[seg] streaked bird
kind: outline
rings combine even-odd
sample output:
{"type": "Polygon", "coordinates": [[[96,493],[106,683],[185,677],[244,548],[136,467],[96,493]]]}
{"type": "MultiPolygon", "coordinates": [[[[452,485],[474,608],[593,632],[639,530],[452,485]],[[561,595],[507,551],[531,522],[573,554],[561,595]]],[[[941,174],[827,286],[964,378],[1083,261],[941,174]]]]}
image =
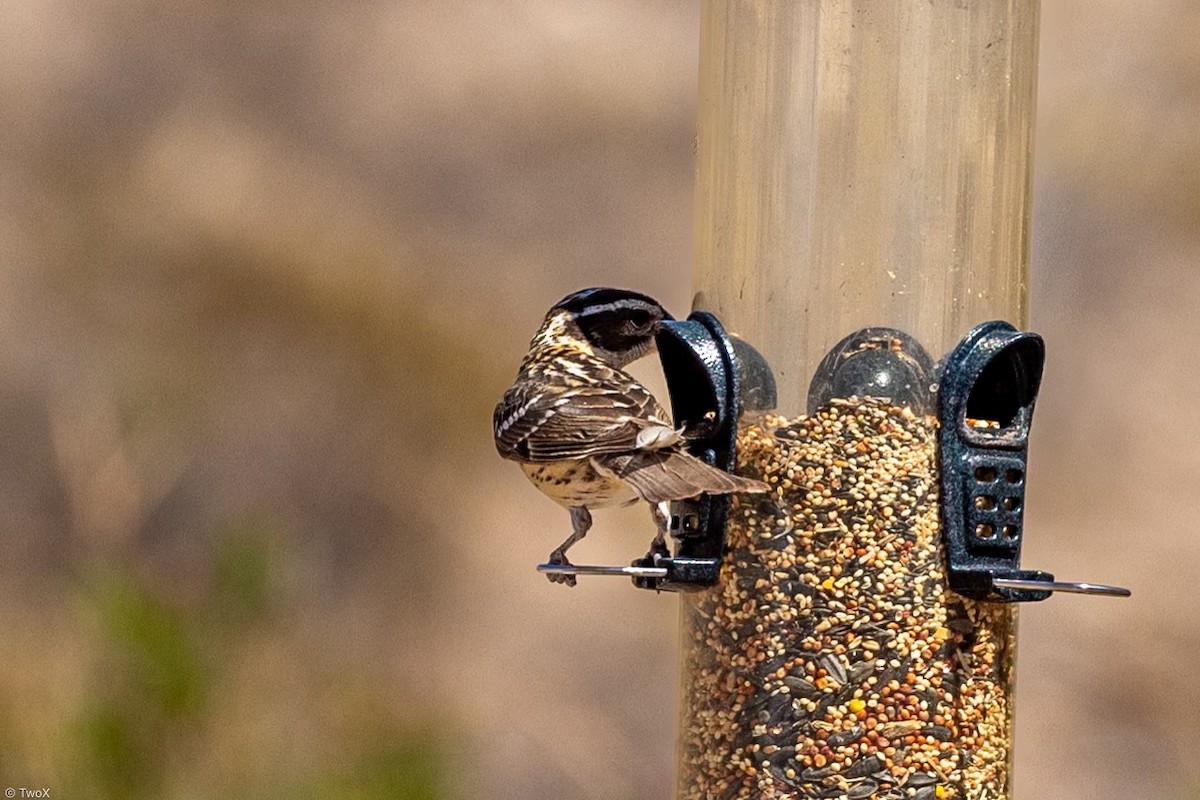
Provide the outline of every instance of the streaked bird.
{"type": "MultiPolygon", "coordinates": [[[[653,552],[665,552],[666,502],[701,495],[767,491],[766,483],[729,474],[683,451],[686,432],[674,428],[667,412],[647,390],[622,368],[655,348],[655,336],[664,320],[672,319],[660,304],[644,294],[613,288],[591,288],[571,294],[551,307],[530,345],[514,383],[496,407],[493,420],[496,446],[501,456],[517,462],[531,481],[544,493],[570,511],[572,534],[548,556],[551,564],[569,564],[565,552],[586,535],[592,523],[591,508],[625,505],[643,500],[650,504],[658,532],[652,545],[653,552]]],[[[550,581],[576,584],[573,575],[549,574],[550,581]]]]}

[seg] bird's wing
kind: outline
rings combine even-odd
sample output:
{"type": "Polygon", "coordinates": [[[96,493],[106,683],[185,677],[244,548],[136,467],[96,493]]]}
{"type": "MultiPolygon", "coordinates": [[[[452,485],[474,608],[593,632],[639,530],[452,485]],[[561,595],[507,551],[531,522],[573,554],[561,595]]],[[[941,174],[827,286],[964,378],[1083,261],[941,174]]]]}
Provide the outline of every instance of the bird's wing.
{"type": "Polygon", "coordinates": [[[649,392],[627,373],[596,360],[586,362],[586,369],[575,362],[560,363],[562,358],[522,374],[496,407],[493,420],[497,450],[506,458],[531,461],[576,460],[595,455],[664,447],[672,443],[669,415],[649,392]]]}
{"type": "Polygon", "coordinates": [[[761,481],[731,474],[716,468],[687,453],[659,451],[630,453],[615,455],[601,455],[592,462],[632,485],[641,498],[651,503],[690,498],[702,493],[721,494],[768,491],[770,487],[761,481]]]}

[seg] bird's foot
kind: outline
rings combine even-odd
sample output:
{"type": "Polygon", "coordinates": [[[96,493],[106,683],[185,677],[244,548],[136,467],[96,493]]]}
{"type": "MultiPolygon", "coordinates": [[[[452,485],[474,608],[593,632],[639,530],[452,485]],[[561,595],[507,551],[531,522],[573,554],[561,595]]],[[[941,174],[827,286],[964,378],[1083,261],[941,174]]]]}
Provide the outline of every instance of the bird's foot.
{"type": "Polygon", "coordinates": [[[656,537],[651,543],[648,552],[641,562],[648,566],[658,566],[662,559],[671,558],[671,552],[662,538],[656,537]]]}
{"type": "MultiPolygon", "coordinates": [[[[576,586],[576,575],[557,573],[547,573],[548,580],[553,583],[561,583],[567,586],[576,586]]],[[[548,563],[556,565],[571,565],[563,550],[559,549],[552,552],[548,559],[548,563]]]]}
{"type": "Polygon", "coordinates": [[[656,525],[656,534],[651,543],[647,557],[648,561],[657,566],[661,559],[671,557],[671,552],[666,543],[666,539],[668,531],[669,509],[666,503],[651,506],[652,515],[656,525]]]}
{"type": "Polygon", "coordinates": [[[656,527],[656,534],[651,543],[646,559],[651,565],[658,566],[661,559],[670,557],[671,553],[666,544],[666,539],[669,530],[670,516],[670,504],[666,501],[650,505],[650,511],[656,527]]]}

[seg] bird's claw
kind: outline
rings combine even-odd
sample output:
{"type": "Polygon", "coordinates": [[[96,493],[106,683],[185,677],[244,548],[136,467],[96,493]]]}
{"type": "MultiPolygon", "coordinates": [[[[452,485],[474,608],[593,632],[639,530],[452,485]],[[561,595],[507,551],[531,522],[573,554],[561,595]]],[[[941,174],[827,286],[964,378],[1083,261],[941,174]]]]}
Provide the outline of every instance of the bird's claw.
{"type": "Polygon", "coordinates": [[[670,550],[663,541],[656,539],[651,543],[650,548],[644,560],[651,565],[658,566],[662,559],[667,559],[671,557],[670,550]]]}
{"type": "MultiPolygon", "coordinates": [[[[567,586],[576,586],[576,575],[557,573],[552,572],[547,574],[548,580],[553,583],[561,583],[567,586]]],[[[550,555],[548,559],[548,563],[556,565],[570,565],[569,561],[562,550],[555,550],[550,555]]]]}

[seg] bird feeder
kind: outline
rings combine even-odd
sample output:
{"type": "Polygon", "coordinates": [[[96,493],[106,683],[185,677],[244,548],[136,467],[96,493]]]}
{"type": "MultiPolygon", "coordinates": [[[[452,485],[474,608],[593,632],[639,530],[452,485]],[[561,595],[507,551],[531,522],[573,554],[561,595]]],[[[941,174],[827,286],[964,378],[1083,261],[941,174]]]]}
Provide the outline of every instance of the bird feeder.
{"type": "Polygon", "coordinates": [[[693,451],[771,485],[771,493],[686,501],[672,511],[678,560],[644,561],[630,569],[641,586],[697,590],[682,593],[684,645],[677,798],[1001,799],[1011,797],[1014,667],[1018,603],[1047,599],[1053,591],[1124,593],[1111,587],[1063,582],[1019,564],[1024,522],[1028,438],[1045,355],[1043,341],[1027,328],[1031,139],[1034,114],[1038,3],[767,2],[714,0],[703,4],[696,216],[695,315],[659,337],[675,410],[702,430],[693,451]]]}
{"type": "Polygon", "coordinates": [[[686,430],[689,452],[710,464],[767,483],[771,491],[675,501],[670,514],[671,551],[654,550],[629,566],[540,565],[549,573],[629,575],[640,588],[677,591],[682,599],[683,656],[677,799],[773,798],[875,800],[1007,800],[1011,795],[1017,606],[1060,592],[1128,595],[1118,587],[1055,580],[1051,573],[1022,567],[1029,437],[1045,359],[1045,342],[1027,327],[1031,144],[1037,47],[1037,3],[766,2],[710,0],[702,12],[694,308],[687,320],[666,322],[656,338],[676,424],[686,430]]]}

